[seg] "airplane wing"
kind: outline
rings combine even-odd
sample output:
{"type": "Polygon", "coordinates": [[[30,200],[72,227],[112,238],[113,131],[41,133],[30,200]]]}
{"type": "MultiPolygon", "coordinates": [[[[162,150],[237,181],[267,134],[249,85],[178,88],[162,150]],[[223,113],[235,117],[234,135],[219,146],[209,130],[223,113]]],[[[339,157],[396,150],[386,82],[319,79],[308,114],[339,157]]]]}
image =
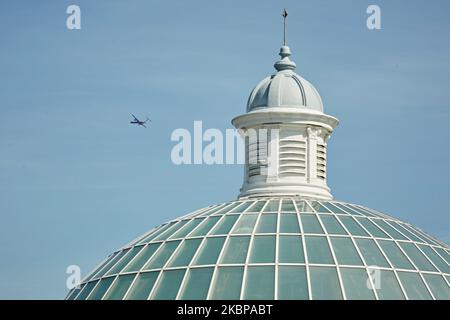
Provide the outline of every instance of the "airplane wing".
{"type": "Polygon", "coordinates": [[[147,128],[144,123],[141,123],[139,124],[145,128],[147,128]]]}
{"type": "Polygon", "coordinates": [[[133,113],[132,116],[133,116],[135,121],[139,121],[135,115],[133,113]]]}

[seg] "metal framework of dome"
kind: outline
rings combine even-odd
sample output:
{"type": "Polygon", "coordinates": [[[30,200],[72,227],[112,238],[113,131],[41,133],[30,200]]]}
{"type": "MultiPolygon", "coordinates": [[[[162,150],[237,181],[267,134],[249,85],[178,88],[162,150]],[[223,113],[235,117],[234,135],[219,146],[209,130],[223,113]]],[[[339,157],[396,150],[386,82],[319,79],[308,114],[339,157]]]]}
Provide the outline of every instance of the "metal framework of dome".
{"type": "Polygon", "coordinates": [[[313,86],[294,72],[296,64],[289,59],[291,52],[285,41],[280,52],[281,59],[275,63],[276,73],[265,79],[253,89],[248,101],[246,113],[233,119],[232,124],[244,134],[251,131],[264,132],[264,138],[246,139],[247,162],[245,166],[244,181],[237,200],[201,209],[158,226],[110,255],[84,279],[79,287],[70,291],[66,298],[79,300],[94,299],[285,299],[450,299],[450,249],[448,245],[407,223],[390,216],[362,206],[333,200],[326,178],[326,146],[338,120],[324,113],[321,97],[313,86]]]}

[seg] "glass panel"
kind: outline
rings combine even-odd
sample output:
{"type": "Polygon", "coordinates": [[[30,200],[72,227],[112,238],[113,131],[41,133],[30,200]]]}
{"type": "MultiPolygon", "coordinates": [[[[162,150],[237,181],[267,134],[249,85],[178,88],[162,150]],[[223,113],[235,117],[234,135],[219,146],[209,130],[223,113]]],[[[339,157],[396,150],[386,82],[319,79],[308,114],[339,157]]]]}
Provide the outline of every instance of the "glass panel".
{"type": "Polygon", "coordinates": [[[404,300],[405,298],[402,292],[399,284],[393,271],[380,270],[380,279],[379,288],[377,291],[378,296],[380,300],[404,300]]]}
{"type": "Polygon", "coordinates": [[[380,219],[373,219],[372,221],[382,228],[382,229],[392,237],[395,239],[400,240],[398,239],[404,240],[408,240],[406,237],[401,234],[391,226],[389,225],[384,221],[380,219]]]}
{"type": "Polygon", "coordinates": [[[308,300],[308,287],[305,267],[301,266],[279,266],[278,275],[278,299],[283,300],[308,300]]]}
{"type": "Polygon", "coordinates": [[[363,215],[365,216],[372,217],[377,216],[369,212],[363,208],[358,206],[352,205],[348,205],[352,208],[356,211],[357,211],[363,215]]]}
{"type": "Polygon", "coordinates": [[[120,275],[114,283],[113,285],[107,294],[104,299],[107,300],[122,300],[124,297],[127,291],[134,279],[136,275],[134,274],[130,274],[128,275],[120,275]]]}
{"type": "Polygon", "coordinates": [[[237,300],[240,298],[241,286],[243,276],[244,268],[242,267],[218,267],[216,274],[214,287],[212,291],[212,299],[217,300],[237,300]]]}
{"type": "Polygon", "coordinates": [[[327,239],[325,237],[311,236],[306,236],[305,239],[308,258],[308,263],[325,264],[334,264],[331,252],[328,243],[327,239]]]}
{"type": "Polygon", "coordinates": [[[117,252],[108,257],[97,269],[89,274],[83,281],[84,282],[88,282],[91,278],[92,280],[93,276],[105,266],[108,264],[110,264],[111,260],[119,253],[117,252]]]}
{"type": "Polygon", "coordinates": [[[225,241],[225,237],[215,237],[213,238],[208,238],[204,241],[206,241],[200,250],[198,256],[195,261],[194,265],[202,265],[215,264],[225,241]]]}
{"type": "Polygon", "coordinates": [[[179,240],[175,241],[165,242],[158,251],[145,266],[144,269],[146,270],[158,268],[162,268],[167,261],[175,250],[179,244],[181,242],[179,240]]]}
{"type": "Polygon", "coordinates": [[[347,233],[334,216],[330,215],[320,215],[320,218],[328,234],[348,235],[347,234],[347,233]]]}
{"type": "Polygon", "coordinates": [[[252,206],[246,211],[249,212],[255,212],[259,213],[262,209],[264,206],[266,202],[267,201],[258,201],[254,203],[253,206],[252,206]]]}
{"type": "Polygon", "coordinates": [[[221,210],[220,210],[213,215],[222,215],[231,212],[233,212],[234,209],[238,207],[241,203],[237,202],[226,207],[221,210]]]}
{"type": "Polygon", "coordinates": [[[239,215],[226,215],[215,228],[211,233],[213,235],[219,235],[228,234],[234,225],[236,221],[239,217],[239,215]]]}
{"type": "Polygon", "coordinates": [[[125,268],[124,272],[139,271],[143,266],[159,247],[161,243],[153,243],[148,245],[147,245],[133,261],[125,268]]]}
{"type": "Polygon", "coordinates": [[[203,236],[207,234],[217,222],[221,217],[219,216],[212,216],[214,217],[209,217],[201,224],[189,235],[190,237],[199,236],[203,236]]]}
{"type": "Polygon", "coordinates": [[[336,268],[332,267],[310,267],[310,271],[311,291],[313,300],[334,300],[343,299],[342,293],[341,291],[337,273],[336,268]]]}
{"type": "Polygon", "coordinates": [[[79,286],[81,287],[77,289],[72,289],[66,298],[66,300],[74,300],[75,298],[80,292],[84,287],[84,284],[83,286],[79,286]]]}
{"type": "Polygon", "coordinates": [[[332,212],[338,214],[348,214],[348,213],[344,211],[339,207],[335,205],[333,204],[335,203],[326,202],[322,202],[322,206],[323,205],[332,212]]]}
{"type": "Polygon", "coordinates": [[[184,276],[186,269],[180,270],[171,270],[163,271],[162,275],[155,292],[152,295],[152,299],[157,300],[173,300],[176,298],[179,288],[184,276]]]}
{"type": "Polygon", "coordinates": [[[340,270],[344,288],[346,295],[346,299],[353,300],[370,300],[375,299],[375,295],[367,273],[365,269],[341,268],[340,270]]]}
{"type": "Polygon", "coordinates": [[[443,300],[449,300],[450,298],[450,288],[442,276],[433,274],[424,274],[424,277],[433,294],[436,299],[443,300]]]}
{"type": "Polygon", "coordinates": [[[357,221],[361,223],[361,225],[363,225],[373,237],[384,238],[388,238],[390,237],[385,233],[377,226],[367,218],[356,217],[357,221]]]}
{"type": "Polygon", "coordinates": [[[232,264],[245,263],[248,251],[249,244],[250,240],[250,236],[234,236],[229,238],[228,242],[224,250],[225,250],[222,259],[221,263],[226,264],[232,264]]]}
{"type": "Polygon", "coordinates": [[[123,250],[119,253],[101,270],[92,278],[99,278],[103,276],[110,268],[114,266],[114,264],[118,261],[127,253],[129,249],[125,250],[123,250]]]}
{"type": "Polygon", "coordinates": [[[333,203],[337,206],[348,212],[349,214],[359,216],[363,216],[363,214],[362,214],[356,210],[352,207],[349,206],[349,204],[344,205],[344,204],[337,203],[333,203]]]}
{"type": "Polygon", "coordinates": [[[215,268],[195,268],[189,270],[184,288],[182,293],[180,299],[185,300],[206,300],[214,269],[215,268]]]}
{"type": "Polygon", "coordinates": [[[350,238],[336,237],[331,237],[331,241],[338,264],[347,265],[363,265],[358,253],[352,242],[350,238]]]}
{"type": "Polygon", "coordinates": [[[156,280],[158,276],[159,272],[147,272],[145,273],[140,273],[138,276],[126,298],[128,300],[147,300],[156,280]]]}
{"type": "Polygon", "coordinates": [[[257,219],[257,215],[255,214],[245,214],[247,215],[242,215],[241,217],[234,228],[232,233],[235,234],[249,234],[253,232],[254,226],[257,219]]]}
{"type": "Polygon", "coordinates": [[[160,229],[158,229],[154,232],[153,232],[148,236],[139,243],[146,243],[151,241],[156,237],[162,233],[170,227],[174,225],[176,222],[174,221],[172,222],[171,222],[162,226],[158,227],[160,229]]]}
{"type": "Polygon", "coordinates": [[[188,239],[183,242],[179,247],[176,253],[169,263],[167,267],[173,267],[186,266],[190,263],[202,240],[197,238],[195,239],[188,239]]]}
{"type": "Polygon", "coordinates": [[[316,201],[310,201],[311,205],[315,211],[315,212],[324,213],[330,213],[330,211],[318,202],[316,201]]]}
{"type": "Polygon", "coordinates": [[[423,245],[419,244],[418,246],[433,263],[441,272],[449,274],[450,272],[450,268],[448,264],[439,256],[438,256],[432,248],[426,245],[423,245]]]}
{"type": "Polygon", "coordinates": [[[125,256],[112,268],[110,270],[107,274],[107,275],[111,275],[117,273],[119,273],[135,256],[142,250],[144,246],[136,246],[131,249],[126,256],[125,256]]]}
{"type": "Polygon", "coordinates": [[[266,206],[263,211],[264,212],[278,212],[279,202],[279,200],[271,200],[266,206]]]}
{"type": "Polygon", "coordinates": [[[389,267],[391,266],[389,264],[373,240],[367,239],[355,239],[358,247],[365,261],[368,266],[389,267]]]}
{"type": "Polygon", "coordinates": [[[108,289],[115,278],[116,277],[108,277],[110,278],[105,278],[101,279],[99,283],[95,288],[90,295],[89,294],[88,300],[100,300],[108,289]]]}
{"type": "Polygon", "coordinates": [[[167,239],[173,234],[182,228],[189,220],[181,220],[183,221],[179,221],[174,225],[161,234],[157,237],[152,240],[154,241],[165,240],[167,239]]]}
{"type": "Polygon", "coordinates": [[[300,201],[296,201],[296,203],[298,210],[300,213],[307,212],[314,212],[312,208],[306,203],[307,202],[302,200],[300,201]]]}
{"type": "Polygon", "coordinates": [[[86,284],[83,289],[82,289],[80,293],[76,298],[76,300],[85,300],[86,298],[98,282],[98,280],[94,281],[92,281],[86,284]]]}
{"type": "Polygon", "coordinates": [[[244,290],[244,299],[255,300],[267,300],[274,299],[275,270],[274,266],[250,266],[247,271],[246,280],[244,290]]]}
{"type": "Polygon", "coordinates": [[[301,214],[300,216],[303,228],[303,232],[305,233],[309,233],[322,234],[324,233],[322,228],[315,214],[301,214]]]}
{"type": "Polygon", "coordinates": [[[255,236],[253,240],[250,256],[249,263],[273,263],[275,260],[275,236],[255,236]]]}
{"type": "Polygon", "coordinates": [[[398,275],[409,300],[428,300],[432,299],[432,298],[421,278],[418,273],[406,272],[398,272],[398,275]]]}
{"type": "Polygon", "coordinates": [[[277,214],[262,214],[259,220],[258,225],[256,229],[256,233],[276,233],[277,223],[277,214]]]}
{"type": "Polygon", "coordinates": [[[236,213],[241,213],[243,212],[252,205],[253,202],[249,201],[247,202],[246,202],[240,205],[239,207],[235,208],[229,212],[236,213]]]}
{"type": "Polygon", "coordinates": [[[434,249],[440,254],[440,256],[450,264],[450,254],[446,251],[444,249],[435,247],[434,249]]]}
{"type": "Polygon", "coordinates": [[[296,214],[286,213],[288,214],[284,214],[280,215],[280,233],[300,233],[300,229],[298,219],[296,214]]]}
{"type": "Polygon", "coordinates": [[[418,237],[400,224],[396,222],[392,221],[389,223],[395,227],[413,241],[419,242],[423,242],[423,240],[418,237]]]}
{"type": "Polygon", "coordinates": [[[301,236],[280,236],[279,241],[279,263],[304,263],[304,254],[303,249],[302,240],[301,236]]]}
{"type": "Polygon", "coordinates": [[[353,217],[349,216],[339,216],[340,221],[342,222],[350,233],[351,235],[358,236],[368,236],[368,235],[360,225],[355,221],[353,217]]]}
{"type": "Polygon", "coordinates": [[[383,250],[390,261],[395,268],[408,269],[414,270],[414,267],[412,265],[398,247],[395,243],[395,242],[387,240],[379,240],[378,242],[382,249],[383,250]]]}
{"type": "Polygon", "coordinates": [[[178,231],[173,234],[170,238],[172,239],[177,238],[183,238],[187,235],[205,219],[206,218],[198,218],[191,220],[191,221],[178,231]]]}
{"type": "Polygon", "coordinates": [[[296,212],[294,204],[292,200],[288,199],[284,199],[283,201],[282,199],[282,204],[281,211],[284,212],[296,212]]]}
{"type": "Polygon", "coordinates": [[[437,271],[423,254],[417,248],[414,244],[410,243],[406,243],[400,242],[399,244],[408,256],[413,262],[419,270],[426,271],[437,271]]]}

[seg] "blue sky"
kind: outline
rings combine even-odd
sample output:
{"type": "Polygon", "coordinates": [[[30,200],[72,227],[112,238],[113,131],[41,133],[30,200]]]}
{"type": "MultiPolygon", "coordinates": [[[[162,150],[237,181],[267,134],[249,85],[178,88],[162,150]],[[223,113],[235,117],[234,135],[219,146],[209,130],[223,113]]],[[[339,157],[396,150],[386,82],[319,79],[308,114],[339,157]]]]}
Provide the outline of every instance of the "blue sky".
{"type": "Polygon", "coordinates": [[[111,252],[156,225],[201,207],[235,199],[242,181],[242,167],[238,165],[195,165],[175,166],[170,159],[170,133],[177,128],[192,129],[194,120],[202,120],[205,128],[231,128],[230,119],[244,112],[246,100],[253,86],[273,71],[282,36],[281,10],[286,6],[289,11],[288,41],[300,74],[314,84],[322,95],[326,112],[339,118],[341,122],[329,143],[328,182],[336,199],[364,205],[390,214],[414,224],[444,241],[450,243],[450,171],[449,130],[450,110],[450,25],[448,1],[324,1],[136,1],[21,1],[0,2],[0,298],[62,299],[65,295],[66,267],[76,263],[86,273],[111,252]],[[379,4],[382,15],[382,31],[369,31],[366,27],[366,9],[369,4],[379,4]],[[71,4],[80,5],[82,15],[82,30],[69,31],[66,27],[66,7],[71,4]],[[153,118],[147,130],[129,125],[130,113],[153,118]]]}

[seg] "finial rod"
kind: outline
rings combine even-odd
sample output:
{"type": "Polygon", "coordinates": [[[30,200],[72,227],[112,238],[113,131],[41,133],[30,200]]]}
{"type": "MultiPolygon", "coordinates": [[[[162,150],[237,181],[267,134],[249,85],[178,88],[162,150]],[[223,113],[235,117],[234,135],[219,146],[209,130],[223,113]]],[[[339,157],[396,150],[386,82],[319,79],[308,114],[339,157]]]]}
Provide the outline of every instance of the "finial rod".
{"type": "Polygon", "coordinates": [[[286,9],[285,8],[282,15],[284,19],[283,23],[284,21],[283,38],[283,46],[287,45],[286,44],[286,19],[288,15],[288,13],[286,9]]]}

